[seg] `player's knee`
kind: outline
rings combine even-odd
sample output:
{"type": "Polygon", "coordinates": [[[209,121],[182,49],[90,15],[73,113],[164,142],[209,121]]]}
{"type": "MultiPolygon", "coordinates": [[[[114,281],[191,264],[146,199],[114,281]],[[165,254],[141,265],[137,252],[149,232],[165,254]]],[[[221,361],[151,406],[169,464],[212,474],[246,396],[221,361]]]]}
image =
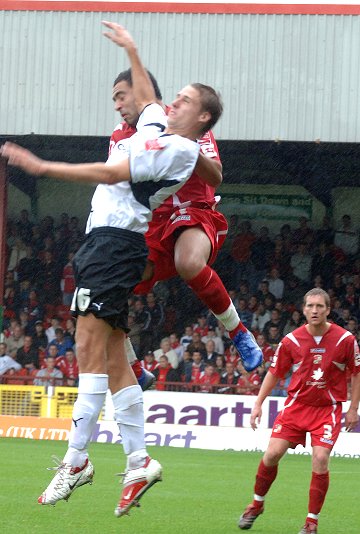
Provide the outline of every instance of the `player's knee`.
{"type": "Polygon", "coordinates": [[[201,257],[201,259],[193,256],[184,256],[176,259],[175,265],[177,272],[179,276],[186,280],[189,280],[193,278],[205,267],[206,263],[201,257]]]}

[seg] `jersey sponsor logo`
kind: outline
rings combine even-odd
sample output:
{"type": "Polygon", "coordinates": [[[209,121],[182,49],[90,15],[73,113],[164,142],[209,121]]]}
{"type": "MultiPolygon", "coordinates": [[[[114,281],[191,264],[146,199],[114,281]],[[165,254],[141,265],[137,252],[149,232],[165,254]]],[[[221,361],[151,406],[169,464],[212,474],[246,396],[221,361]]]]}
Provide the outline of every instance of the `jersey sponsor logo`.
{"type": "Polygon", "coordinates": [[[191,220],[191,216],[189,215],[181,215],[177,217],[173,220],[172,224],[173,224],[179,221],[189,221],[191,220]]]}
{"type": "Polygon", "coordinates": [[[310,353],[324,353],[326,352],[326,348],[322,348],[316,347],[318,348],[314,348],[310,349],[310,353]]]}
{"type": "Polygon", "coordinates": [[[319,365],[321,363],[322,359],[322,355],[320,354],[314,354],[313,364],[315,365],[319,365]]]}
{"type": "Polygon", "coordinates": [[[326,387],[326,380],[321,380],[324,374],[324,373],[321,368],[319,368],[314,370],[312,375],[311,378],[315,381],[307,381],[306,384],[308,386],[314,386],[320,389],[326,387]]]}
{"type": "Polygon", "coordinates": [[[153,139],[151,140],[147,140],[145,143],[145,149],[150,151],[151,150],[162,150],[164,147],[165,146],[161,144],[158,139],[153,139]]]}
{"type": "Polygon", "coordinates": [[[322,378],[324,373],[321,369],[322,368],[317,368],[319,369],[314,370],[312,377],[313,379],[318,381],[319,380],[322,378]]]}

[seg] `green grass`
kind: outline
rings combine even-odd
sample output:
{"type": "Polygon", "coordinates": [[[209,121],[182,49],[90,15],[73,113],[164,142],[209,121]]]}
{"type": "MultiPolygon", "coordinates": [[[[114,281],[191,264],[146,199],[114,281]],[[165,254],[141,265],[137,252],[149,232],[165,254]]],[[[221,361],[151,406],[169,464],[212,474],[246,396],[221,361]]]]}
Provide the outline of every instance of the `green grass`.
{"type": "MultiPolygon", "coordinates": [[[[141,508],[133,509],[129,517],[117,518],[112,514],[120,492],[115,473],[123,469],[124,457],[120,446],[105,444],[91,444],[90,454],[96,470],[94,484],[76,490],[68,503],[60,502],[55,507],[37,505],[37,497],[50,481],[52,473],[44,469],[51,465],[51,455],[63,456],[66,446],[64,442],[37,441],[5,438],[0,439],[0,504],[1,532],[5,534],[84,534],[108,534],[120,532],[124,534],[229,534],[238,532],[237,523],[239,515],[252,498],[254,478],[261,455],[254,453],[241,453],[230,451],[206,451],[190,449],[150,447],[150,453],[164,465],[164,482],[155,485],[143,498],[141,508]]],[[[265,514],[258,519],[251,532],[260,534],[297,534],[303,524],[307,509],[307,498],[311,467],[309,456],[288,455],[282,461],[278,477],[267,499],[265,514]]],[[[331,462],[331,484],[320,522],[319,533],[342,534],[360,534],[358,499],[360,492],[360,465],[358,460],[333,458],[331,462]]]]}

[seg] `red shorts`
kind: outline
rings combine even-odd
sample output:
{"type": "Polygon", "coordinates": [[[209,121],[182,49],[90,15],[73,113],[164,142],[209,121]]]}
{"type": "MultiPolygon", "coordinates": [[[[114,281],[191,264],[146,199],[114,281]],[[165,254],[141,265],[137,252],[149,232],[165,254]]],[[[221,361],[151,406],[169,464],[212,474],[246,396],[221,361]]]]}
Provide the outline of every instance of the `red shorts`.
{"type": "Polygon", "coordinates": [[[291,398],[287,400],[283,409],[278,415],[274,423],[271,437],[284,439],[291,442],[293,448],[299,444],[305,446],[306,436],[307,431],[311,434],[311,446],[321,446],[327,448],[332,449],[335,444],[340,432],[341,426],[342,404],[331,405],[315,407],[303,404],[291,398]]]}
{"type": "Polygon", "coordinates": [[[221,213],[210,208],[207,209],[194,207],[188,207],[175,211],[172,216],[158,214],[154,213],[152,221],[149,224],[149,229],[145,236],[147,245],[149,249],[148,259],[154,263],[154,275],[150,280],[139,283],[133,291],[137,294],[144,294],[148,293],[157,281],[169,279],[177,275],[174,260],[174,249],[177,237],[177,231],[186,227],[201,227],[208,237],[211,243],[211,255],[208,262],[210,265],[215,261],[217,254],[223,243],[226,237],[228,227],[226,219],[221,213]]]}

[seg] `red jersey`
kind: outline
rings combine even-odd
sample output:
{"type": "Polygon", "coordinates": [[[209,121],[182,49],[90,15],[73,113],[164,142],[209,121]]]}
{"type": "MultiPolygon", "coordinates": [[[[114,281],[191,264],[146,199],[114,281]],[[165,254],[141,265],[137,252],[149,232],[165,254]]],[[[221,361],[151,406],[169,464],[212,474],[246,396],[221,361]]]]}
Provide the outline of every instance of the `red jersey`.
{"type": "MultiPolygon", "coordinates": [[[[194,172],[190,178],[177,192],[170,196],[156,209],[156,213],[165,213],[172,212],[180,207],[186,207],[200,202],[205,207],[210,207],[216,205],[217,201],[215,198],[215,188],[207,184],[194,172]]],[[[220,161],[217,144],[211,131],[205,133],[203,137],[198,141],[202,153],[212,159],[220,161]]],[[[129,138],[136,132],[136,128],[130,126],[123,122],[116,127],[111,137],[109,147],[109,155],[112,149],[118,141],[129,138]]]]}
{"type": "Polygon", "coordinates": [[[68,293],[73,293],[75,290],[75,285],[74,272],[73,268],[72,263],[67,263],[64,267],[62,275],[63,284],[64,284],[63,288],[63,292],[68,293]]]}
{"type": "Polygon", "coordinates": [[[315,406],[326,406],[347,400],[347,368],[354,374],[360,372],[360,361],[359,348],[354,336],[348,331],[335,324],[331,324],[329,329],[323,336],[316,338],[309,334],[305,325],[298,328],[291,333],[287,334],[279,344],[269,370],[275,376],[282,378],[292,369],[292,375],[288,390],[288,395],[304,404],[315,406]]]}
{"type": "Polygon", "coordinates": [[[201,385],[200,391],[205,392],[212,392],[213,390],[212,386],[219,384],[220,380],[220,375],[216,372],[215,372],[211,375],[206,375],[205,372],[202,372],[198,380],[197,379],[197,383],[201,385]]]}
{"type": "Polygon", "coordinates": [[[56,359],[56,365],[61,372],[63,373],[64,378],[70,378],[77,379],[79,374],[79,371],[77,361],[74,357],[74,360],[70,363],[65,357],[61,357],[56,359]]]}

